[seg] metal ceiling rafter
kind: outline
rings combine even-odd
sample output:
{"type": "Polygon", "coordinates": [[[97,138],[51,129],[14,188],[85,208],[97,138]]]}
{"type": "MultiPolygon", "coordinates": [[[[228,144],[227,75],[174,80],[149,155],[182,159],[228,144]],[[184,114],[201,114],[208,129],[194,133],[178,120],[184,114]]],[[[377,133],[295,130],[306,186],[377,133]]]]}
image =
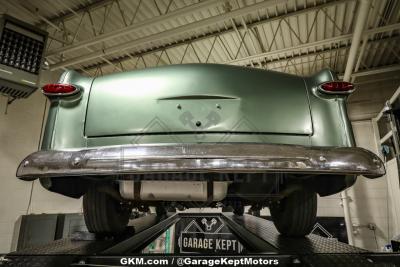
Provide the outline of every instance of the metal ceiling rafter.
{"type": "MultiPolygon", "coordinates": [[[[133,32],[145,29],[151,26],[165,23],[170,20],[179,17],[191,14],[195,11],[199,11],[222,4],[221,1],[215,0],[209,0],[201,2],[170,12],[166,14],[151,18],[151,19],[138,22],[114,31],[97,36],[91,39],[88,39],[67,47],[63,47],[49,51],[48,50],[47,56],[55,55],[61,53],[69,52],[89,46],[101,42],[121,36],[133,32]]],[[[137,12],[140,7],[139,4],[135,12],[137,15],[137,12]]],[[[136,17],[135,13],[133,17],[136,17]]]]}
{"type": "Polygon", "coordinates": [[[249,56],[249,51],[247,50],[245,42],[245,38],[247,34],[247,33],[246,31],[242,37],[240,34],[240,37],[239,42],[240,40],[239,46],[236,53],[235,52],[235,57],[233,58],[237,59],[240,53],[240,51],[242,47],[242,46],[246,49],[244,50],[248,52],[247,53],[249,56]]]}
{"type": "MultiPolygon", "coordinates": [[[[74,32],[73,39],[72,37],[71,44],[76,40],[76,39],[79,31],[82,25],[83,20],[85,16],[85,12],[84,14],[83,12],[80,18],[79,22],[74,32]]],[[[65,28],[65,24],[63,24],[64,26],[65,28]]]]}
{"type": "Polygon", "coordinates": [[[140,7],[142,3],[142,0],[139,0],[139,2],[136,8],[129,24],[130,25],[132,25],[134,22],[136,18],[140,7]]]}
{"type": "Polygon", "coordinates": [[[120,2],[120,0],[116,0],[116,3],[121,16],[123,22],[125,27],[129,25],[128,24],[126,20],[124,11],[123,10],[121,7],[120,2]]]}
{"type": "MultiPolygon", "coordinates": [[[[85,5],[81,6],[75,9],[69,8],[67,9],[70,11],[62,15],[57,15],[53,17],[48,18],[49,21],[55,24],[56,24],[62,21],[67,21],[75,18],[75,16],[88,11],[93,11],[109,4],[116,0],[97,0],[85,5]]],[[[47,25],[43,23],[38,25],[39,26],[43,26],[47,25]]],[[[59,1],[62,2],[63,0],[59,1]]]]}
{"type": "Polygon", "coordinates": [[[392,45],[390,48],[390,50],[395,57],[400,61],[400,54],[395,51],[392,45]]]}
{"type": "MultiPolygon", "coordinates": [[[[346,35],[337,36],[313,42],[307,43],[301,45],[290,47],[285,48],[264,53],[234,60],[225,63],[238,65],[242,63],[248,62],[252,60],[256,60],[261,57],[268,57],[284,53],[289,53],[294,50],[304,49],[304,50],[319,46],[328,45],[351,40],[353,35],[351,34],[344,34],[346,35]]],[[[366,34],[371,34],[390,31],[396,29],[400,29],[400,23],[393,24],[376,28],[365,31],[366,34]]]]}
{"type": "Polygon", "coordinates": [[[300,43],[304,43],[303,42],[301,39],[299,35],[293,28],[287,20],[287,18],[286,18],[281,19],[285,22],[289,29],[290,33],[292,33],[300,43]]]}
{"type": "Polygon", "coordinates": [[[184,33],[214,25],[232,18],[253,12],[261,8],[265,8],[284,3],[276,0],[266,0],[268,1],[261,2],[239,9],[226,13],[183,25],[178,27],[154,34],[130,41],[112,46],[108,47],[107,49],[95,51],[82,56],[74,57],[50,66],[50,69],[55,70],[61,68],[85,62],[97,58],[101,56],[105,56],[126,50],[130,48],[135,47],[157,41],[163,40],[167,37],[169,38],[176,37],[184,33]]]}
{"type": "Polygon", "coordinates": [[[196,57],[199,62],[200,64],[201,62],[201,60],[198,54],[198,53],[193,45],[193,42],[191,42],[190,45],[191,46],[196,57]]]}
{"type": "MultiPolygon", "coordinates": [[[[196,38],[186,39],[174,42],[169,43],[163,46],[155,47],[143,52],[135,53],[130,54],[135,57],[140,55],[144,55],[152,53],[166,49],[184,45],[191,41],[198,41],[212,38],[218,35],[218,42],[220,46],[224,47],[224,52],[227,53],[230,58],[233,59],[232,51],[225,45],[225,41],[221,39],[225,34],[234,32],[233,28],[222,30],[214,32],[204,34],[196,38]]],[[[325,8],[333,6],[337,6],[342,4],[346,4],[355,0],[340,0],[307,7],[306,5],[303,9],[298,9],[295,11],[280,15],[276,17],[269,17],[265,19],[247,22],[247,27],[250,29],[254,28],[260,25],[271,25],[272,22],[278,21],[284,18],[288,17],[297,16],[307,13],[314,12],[322,8],[325,8]]],[[[130,60],[128,56],[121,58],[116,58],[111,62],[122,60],[130,60]]],[[[97,65],[86,66],[87,69],[91,69],[96,68],[97,65]]],[[[237,25],[238,30],[239,29],[244,27],[241,25],[237,25]]],[[[271,43],[266,46],[270,47],[271,43]]],[[[265,36],[265,31],[263,31],[265,36]]],[[[273,29],[270,30],[274,31],[273,29]]]]}
{"type": "Polygon", "coordinates": [[[247,32],[253,47],[254,53],[258,53],[262,52],[260,47],[262,46],[256,38],[256,42],[254,39],[253,32],[249,30],[245,21],[243,17],[241,17],[241,22],[243,26],[245,31],[247,32]],[[257,41],[257,46],[256,44],[257,41]]]}
{"type": "Polygon", "coordinates": [[[254,27],[249,29],[253,34],[256,39],[258,44],[259,44],[260,50],[259,54],[260,53],[261,53],[265,52],[265,48],[261,40],[261,37],[259,31],[257,27],[254,27]]]}
{"type": "Polygon", "coordinates": [[[246,30],[243,36],[240,31],[239,31],[233,18],[231,18],[230,21],[231,24],[234,29],[239,40],[239,48],[235,58],[237,58],[237,56],[240,51],[240,49],[242,45],[242,43],[247,55],[251,55],[251,54],[247,45],[244,41],[244,39],[248,32],[246,30]]]}
{"type": "Polygon", "coordinates": [[[360,71],[356,73],[352,73],[352,76],[357,77],[367,76],[377,74],[388,72],[396,71],[400,71],[400,65],[398,64],[394,65],[388,66],[374,68],[374,69],[360,71]]]}
{"type": "Polygon", "coordinates": [[[270,46],[269,46],[267,51],[270,52],[272,50],[273,44],[276,44],[276,38],[278,31],[280,28],[281,22],[282,24],[282,20],[283,19],[279,20],[277,27],[274,31],[273,28],[272,24],[270,24],[271,26],[271,30],[273,30],[273,36],[271,41],[270,46]]]}
{"type": "Polygon", "coordinates": [[[161,63],[161,58],[163,54],[165,51],[163,51],[165,50],[161,51],[160,55],[154,54],[153,54],[157,59],[156,66],[159,66],[160,61],[161,63]]]}
{"type": "Polygon", "coordinates": [[[111,10],[112,9],[115,2],[115,0],[108,5],[104,6],[104,10],[103,19],[99,32],[98,36],[101,36],[104,32],[105,27],[107,20],[109,17],[111,10]]]}
{"type": "MultiPolygon", "coordinates": [[[[334,55],[328,55],[330,52],[347,51],[350,46],[348,43],[344,43],[343,46],[338,47],[334,48],[330,47],[319,51],[315,50],[311,53],[307,52],[303,54],[294,54],[294,51],[291,51],[291,56],[282,58],[278,54],[276,60],[272,59],[264,64],[259,63],[253,67],[265,69],[282,70],[282,68],[284,72],[288,69],[293,68],[296,74],[304,74],[303,68],[300,71],[297,67],[299,64],[303,67],[304,63],[312,63],[310,69],[316,71],[317,63],[322,61],[322,65],[332,67],[332,59],[337,57],[334,55]],[[302,60],[308,58],[309,60],[304,62],[302,60]],[[281,66],[274,67],[272,66],[277,64],[281,66]],[[298,62],[299,59],[302,62],[298,62]]],[[[400,40],[400,36],[398,35],[393,37],[388,37],[385,39],[370,40],[368,44],[375,44],[399,41],[400,40]]],[[[182,59],[186,56],[186,52],[182,58],[182,59]]],[[[190,44],[188,44],[187,47],[189,49],[190,44]]],[[[212,52],[212,48],[208,51],[212,52]]],[[[163,52],[167,52],[167,50],[163,50],[163,52]]],[[[215,37],[214,40],[215,40],[219,37],[215,37]]],[[[339,57],[344,57],[344,54],[339,57]]]]}
{"type": "MultiPolygon", "coordinates": [[[[371,0],[361,0],[358,13],[354,31],[352,35],[352,44],[350,48],[349,53],[347,60],[344,77],[344,81],[350,81],[357,55],[358,50],[362,36],[364,32],[365,25],[367,21],[370,10],[371,0]]],[[[350,241],[349,244],[353,244],[350,241]]]]}
{"type": "MultiPolygon", "coordinates": [[[[313,28],[316,27],[316,23],[318,16],[319,13],[321,9],[320,9],[316,11],[313,21],[311,25],[311,27],[308,31],[307,33],[307,37],[305,41],[302,43],[308,43],[310,39],[311,35],[313,31],[313,28]]],[[[315,32],[317,31],[316,29],[315,32]]]]}
{"type": "MultiPolygon", "coordinates": [[[[63,35],[65,39],[64,43],[65,42],[69,43],[69,36],[71,35],[75,36],[73,38],[77,39],[76,38],[75,34],[67,29],[65,25],[64,21],[59,22],[63,25],[63,29],[61,28],[57,25],[53,23],[40,14],[39,11],[34,12],[30,10],[30,9],[20,2],[18,2],[20,6],[24,11],[28,13],[33,17],[37,18],[43,21],[47,24],[55,29],[64,33],[63,35]]],[[[104,61],[113,66],[116,66],[118,70],[122,70],[117,66],[115,65],[108,60],[104,58],[101,57],[104,61]]],[[[81,67],[80,69],[82,69],[85,73],[86,71],[85,69],[81,67]]],[[[94,51],[89,48],[86,49],[89,51],[94,51]]],[[[53,61],[48,59],[49,63],[53,61]]],[[[79,31],[79,27],[75,30],[79,31]]],[[[57,40],[56,38],[52,38],[52,39],[57,40]]],[[[61,68],[64,69],[66,68],[61,68]]]]}
{"type": "MultiPolygon", "coordinates": [[[[325,15],[325,19],[329,19],[331,21],[335,28],[339,30],[340,31],[344,30],[340,27],[339,26],[335,20],[333,20],[331,16],[327,13],[325,9],[321,9],[321,10],[325,15]]],[[[326,22],[325,25],[327,25],[326,22]]]]}
{"type": "MultiPolygon", "coordinates": [[[[67,29],[65,25],[65,21],[60,21],[60,23],[62,23],[64,29],[63,30],[57,26],[57,28],[61,31],[63,31],[67,41],[71,43],[69,44],[73,43],[74,40],[77,40],[77,36],[76,34],[79,30],[82,25],[82,22],[85,15],[88,14],[90,17],[90,11],[86,11],[88,12],[83,12],[81,16],[79,25],[78,25],[75,33],[73,33],[74,35],[73,40],[71,41],[68,40],[68,37],[72,32],[67,29]]],[[[113,63],[109,60],[104,57],[100,57],[103,61],[110,65],[115,67],[117,70],[122,71],[122,70],[118,65],[113,63]]],[[[91,18],[92,27],[94,34],[96,34],[93,22],[93,21],[91,18]]],[[[88,47],[85,48],[90,52],[93,52],[93,50],[88,47]]],[[[74,16],[79,16],[78,13],[74,13],[73,12],[74,16]]],[[[105,15],[103,26],[105,23],[106,17],[105,15]]],[[[113,2],[113,1],[109,3],[110,6],[113,2]]],[[[109,6],[103,6],[106,8],[109,6]]],[[[51,23],[50,26],[52,26],[51,23]]]]}
{"type": "Polygon", "coordinates": [[[167,56],[168,60],[170,63],[171,65],[172,63],[172,61],[166,49],[165,51],[165,55],[167,56]]]}
{"type": "Polygon", "coordinates": [[[210,57],[213,51],[215,44],[217,40],[218,36],[216,36],[213,41],[210,49],[206,58],[205,63],[208,63],[210,57]]]}
{"type": "Polygon", "coordinates": [[[228,57],[232,60],[234,59],[233,54],[233,50],[232,52],[230,48],[226,46],[225,42],[221,39],[224,36],[220,35],[216,35],[218,38],[218,40],[221,46],[224,47],[224,51],[227,53],[228,57]]]}
{"type": "MultiPolygon", "coordinates": [[[[53,23],[40,14],[39,11],[34,12],[32,11],[27,7],[19,1],[18,0],[19,5],[24,11],[28,13],[33,17],[35,17],[43,21],[58,31],[60,31],[64,32],[65,39],[68,43],[69,41],[69,34],[73,34],[67,30],[63,21],[61,22],[64,28],[64,30],[63,30],[57,25],[53,23]]],[[[107,63],[115,66],[114,64],[107,60],[105,60],[107,63]]],[[[47,60],[50,62],[52,62],[51,58],[47,60]]],[[[88,47],[87,50],[91,51],[88,47]]],[[[65,69],[64,67],[61,69],[65,69]]],[[[80,68],[83,69],[85,68],[80,68]]]]}

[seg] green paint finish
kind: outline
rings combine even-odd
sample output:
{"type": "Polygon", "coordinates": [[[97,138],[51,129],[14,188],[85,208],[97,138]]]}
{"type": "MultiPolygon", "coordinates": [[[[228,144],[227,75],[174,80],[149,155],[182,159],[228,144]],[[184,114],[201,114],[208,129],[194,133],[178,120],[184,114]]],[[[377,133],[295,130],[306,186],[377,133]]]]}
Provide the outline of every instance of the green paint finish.
{"type": "Polygon", "coordinates": [[[77,95],[66,98],[52,98],[42,149],[59,149],[128,144],[161,143],[236,142],[273,143],[325,146],[354,146],[354,141],[351,126],[346,114],[345,98],[340,96],[328,96],[319,94],[315,88],[320,83],[336,79],[330,70],[324,70],[311,77],[304,78],[276,72],[225,65],[207,64],[191,64],[187,65],[175,65],[114,74],[93,79],[81,76],[73,71],[65,72],[59,80],[63,83],[70,83],[81,87],[82,91],[77,95]]]}
{"type": "Polygon", "coordinates": [[[337,76],[329,70],[325,69],[310,77],[304,79],[306,85],[309,91],[310,106],[313,122],[313,126],[314,132],[311,139],[311,145],[316,146],[354,146],[354,140],[350,122],[347,116],[345,104],[346,98],[345,96],[330,95],[322,94],[317,91],[317,86],[322,83],[334,80],[338,80],[337,76]]]}
{"type": "Polygon", "coordinates": [[[86,138],[84,135],[84,129],[87,101],[89,95],[91,84],[93,80],[92,78],[84,77],[73,71],[68,71],[63,73],[58,82],[61,83],[73,84],[80,87],[81,91],[77,94],[72,96],[60,98],[56,97],[51,97],[51,106],[48,117],[42,145],[42,149],[46,150],[51,149],[58,149],[80,147],[86,147],[86,138]]]}
{"type": "Polygon", "coordinates": [[[237,143],[241,142],[262,143],[272,143],[304,145],[306,146],[311,145],[310,139],[308,136],[290,135],[276,135],[254,134],[235,134],[213,133],[209,133],[205,134],[174,134],[152,135],[144,134],[140,135],[136,135],[105,137],[88,138],[87,143],[88,147],[134,144],[166,143],[195,143],[206,142],[211,143],[228,142],[237,143]]]}
{"type": "Polygon", "coordinates": [[[93,84],[88,107],[86,127],[86,132],[87,137],[102,136],[123,135],[139,133],[191,132],[196,131],[219,132],[252,132],[312,135],[311,117],[309,112],[307,94],[302,78],[288,74],[224,65],[208,64],[190,64],[169,66],[115,74],[95,79],[93,84]]]}

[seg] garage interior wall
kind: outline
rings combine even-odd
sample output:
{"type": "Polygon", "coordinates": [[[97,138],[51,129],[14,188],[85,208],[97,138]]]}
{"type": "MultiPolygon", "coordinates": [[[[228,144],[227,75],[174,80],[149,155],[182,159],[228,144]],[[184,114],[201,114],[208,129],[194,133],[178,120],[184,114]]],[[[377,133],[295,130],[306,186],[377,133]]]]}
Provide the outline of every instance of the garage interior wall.
{"type": "MultiPolygon", "coordinates": [[[[10,248],[14,224],[19,216],[29,213],[58,213],[81,212],[82,208],[81,200],[69,198],[49,192],[43,189],[38,182],[34,183],[31,201],[30,199],[32,184],[18,180],[14,175],[18,164],[28,154],[37,150],[45,109],[45,98],[38,89],[30,98],[16,101],[7,107],[7,98],[0,95],[0,170],[0,179],[2,183],[0,190],[0,253],[8,252],[10,248]]],[[[356,185],[349,190],[351,215],[354,224],[360,226],[355,228],[355,245],[361,247],[372,250],[380,249],[387,241],[388,224],[387,203],[387,187],[385,178],[374,180],[358,179],[356,185]],[[377,226],[375,231],[366,228],[371,223],[377,226]]],[[[375,140],[371,120],[353,122],[353,126],[357,145],[368,149],[377,153],[377,145],[370,140],[375,140]]],[[[343,217],[343,212],[339,194],[319,199],[318,216],[334,216],[343,217]]],[[[42,84],[56,81],[60,73],[44,72],[42,76],[42,84]]]]}
{"type": "MultiPolygon", "coordinates": [[[[81,201],[55,194],[43,189],[37,180],[34,184],[31,204],[28,212],[29,199],[32,183],[21,181],[15,176],[17,166],[24,157],[37,150],[45,108],[46,99],[38,89],[33,95],[26,99],[14,101],[11,105],[6,105],[8,99],[4,96],[0,96],[0,177],[1,184],[0,189],[0,253],[9,252],[11,245],[14,224],[19,216],[29,213],[58,213],[79,212],[81,209],[81,201]]],[[[55,82],[59,78],[59,73],[55,72],[42,72],[42,76],[41,83],[55,82]]]]}

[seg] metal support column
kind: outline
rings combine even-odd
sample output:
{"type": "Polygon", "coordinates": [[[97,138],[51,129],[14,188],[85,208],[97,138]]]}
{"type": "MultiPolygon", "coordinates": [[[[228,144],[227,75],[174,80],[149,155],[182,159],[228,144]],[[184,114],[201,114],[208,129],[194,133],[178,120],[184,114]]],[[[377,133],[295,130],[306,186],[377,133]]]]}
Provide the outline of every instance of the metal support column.
{"type": "MultiPolygon", "coordinates": [[[[343,81],[350,81],[351,75],[353,71],[357,55],[357,51],[359,50],[360,44],[361,39],[365,25],[366,24],[371,2],[370,0],[360,0],[358,14],[352,38],[351,45],[348,57],[346,66],[343,81]]],[[[352,224],[349,205],[349,198],[346,191],[341,191],[341,198],[343,206],[348,239],[348,243],[353,246],[354,244],[353,225],[352,224]]]]}
{"type": "Polygon", "coordinates": [[[343,81],[350,81],[351,75],[352,74],[357,55],[357,52],[359,48],[362,35],[367,19],[369,12],[371,1],[369,0],[359,0],[359,9],[357,18],[353,34],[350,48],[346,66],[343,81]]]}

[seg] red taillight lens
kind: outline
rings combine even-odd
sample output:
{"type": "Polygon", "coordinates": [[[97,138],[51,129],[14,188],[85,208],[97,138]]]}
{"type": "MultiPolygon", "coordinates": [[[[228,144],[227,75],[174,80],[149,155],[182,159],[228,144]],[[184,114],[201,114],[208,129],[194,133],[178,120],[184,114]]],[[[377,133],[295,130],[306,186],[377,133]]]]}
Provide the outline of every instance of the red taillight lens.
{"type": "Polygon", "coordinates": [[[42,87],[42,89],[44,94],[49,95],[69,95],[74,93],[77,91],[77,87],[74,86],[69,84],[47,84],[42,87]]]}
{"type": "Polygon", "coordinates": [[[353,92],[354,90],[354,86],[352,83],[341,81],[334,81],[330,82],[327,82],[320,85],[320,88],[322,92],[333,94],[349,94],[353,92]]]}

